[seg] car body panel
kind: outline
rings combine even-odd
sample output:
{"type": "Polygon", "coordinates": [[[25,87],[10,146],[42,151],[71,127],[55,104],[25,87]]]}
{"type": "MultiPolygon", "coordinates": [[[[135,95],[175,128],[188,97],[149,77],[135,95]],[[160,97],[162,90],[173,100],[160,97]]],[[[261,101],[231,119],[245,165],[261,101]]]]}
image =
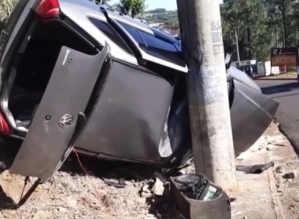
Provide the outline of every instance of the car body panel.
{"type": "Polygon", "coordinates": [[[133,19],[108,10],[106,10],[107,15],[109,19],[113,20],[117,25],[121,26],[125,29],[124,34],[131,35],[131,39],[137,47],[142,58],[144,60],[156,63],[186,73],[188,70],[185,63],[181,63],[182,58],[179,50],[177,50],[177,46],[174,44],[179,44],[177,39],[172,41],[167,40],[166,36],[162,38],[161,36],[165,35],[163,32],[159,31],[160,33],[157,38],[157,31],[153,30],[148,26],[140,22],[133,20],[133,19]],[[161,58],[159,58],[160,54],[164,51],[159,49],[159,44],[155,47],[156,46],[151,47],[151,40],[155,39],[158,42],[164,43],[163,48],[170,53],[173,57],[177,56],[179,60],[176,62],[161,58]],[[136,33],[132,35],[131,32],[128,31],[127,26],[133,28],[136,33]],[[148,49],[144,49],[140,46],[146,47],[148,49]],[[177,63],[180,61],[180,64],[177,63]],[[136,40],[138,36],[138,40],[136,40]]]}
{"type": "Polygon", "coordinates": [[[88,123],[76,145],[81,148],[99,153],[110,154],[119,157],[124,157],[135,160],[147,160],[150,162],[157,162],[161,156],[158,152],[159,143],[161,139],[165,122],[166,122],[173,95],[173,86],[163,78],[145,69],[137,68],[121,62],[114,61],[112,65],[111,70],[106,82],[105,89],[95,105],[91,118],[88,123]]]}
{"type": "MultiPolygon", "coordinates": [[[[126,106],[115,99],[113,108],[104,112],[96,108],[91,121],[91,126],[89,124],[76,145],[80,148],[98,153],[100,157],[106,157],[113,160],[118,159],[128,160],[149,163],[166,163],[176,159],[183,161],[188,158],[192,152],[191,137],[186,90],[182,82],[181,86],[184,88],[174,92],[176,99],[170,106],[170,113],[165,121],[167,128],[164,132],[160,132],[161,140],[164,139],[164,147],[170,148],[168,156],[164,157],[158,152],[162,142],[153,141],[152,137],[152,131],[147,127],[154,127],[154,124],[159,125],[159,130],[161,130],[162,122],[151,120],[146,110],[143,110],[143,116],[138,118],[142,121],[147,121],[150,126],[144,127],[140,130],[139,124],[134,122],[129,123],[134,114],[126,115],[122,118],[122,113],[126,114],[127,111],[122,112],[122,107],[126,106]],[[126,120],[130,126],[129,130],[124,129],[127,126],[118,125],[126,120]],[[118,115],[110,110],[120,108],[118,115]],[[141,157],[139,150],[144,152],[141,157]],[[97,122],[102,120],[104,124],[97,122]],[[131,136],[135,136],[133,142],[131,136]],[[143,139],[150,139],[142,142],[143,139]],[[108,130],[104,130],[105,125],[108,130]],[[146,148],[151,152],[146,152],[146,148]],[[114,136],[119,136],[115,139],[114,140],[114,136]],[[179,154],[180,149],[183,153],[179,154]],[[143,144],[143,147],[138,146],[143,144]],[[119,118],[115,120],[112,118],[119,118]]],[[[232,77],[233,83],[233,96],[231,102],[231,117],[234,146],[236,155],[246,151],[264,132],[270,124],[274,116],[279,104],[277,102],[261,93],[259,88],[255,86],[255,82],[243,72],[237,69],[233,69],[232,77]]],[[[103,102],[99,106],[103,109],[110,106],[103,102]]],[[[139,92],[142,88],[136,86],[135,91],[143,95],[143,92],[139,92]]],[[[135,111],[133,105],[126,105],[132,108],[131,112],[135,111]]],[[[137,109],[135,115],[142,115],[137,109]]],[[[152,98],[158,94],[150,93],[146,95],[153,95],[152,98]]],[[[108,92],[103,97],[116,92],[108,92]]],[[[119,82],[124,83],[120,76],[119,82]]],[[[113,83],[113,81],[109,82],[109,78],[107,83],[113,83]]],[[[130,100],[127,104],[132,103],[130,100]]],[[[118,86],[120,90],[122,86],[118,86]]],[[[134,104],[142,104],[138,102],[134,104]]],[[[164,105],[160,102],[160,106],[164,105]]],[[[130,97],[133,98],[138,95],[130,97]]]]}
{"type": "MultiPolygon", "coordinates": [[[[97,55],[93,56],[76,51],[66,47],[62,47],[51,77],[41,101],[38,107],[27,134],[15,159],[9,172],[22,175],[38,177],[44,182],[53,174],[57,167],[63,160],[64,155],[69,152],[69,148],[75,145],[69,145],[77,139],[72,139],[76,131],[80,132],[84,125],[82,121],[78,121],[78,115],[82,114],[86,114],[86,110],[88,106],[90,97],[94,89],[100,75],[101,70],[109,51],[108,44],[103,51],[97,55]]],[[[86,115],[88,117],[91,115],[86,115]]]]}
{"type": "Polygon", "coordinates": [[[273,119],[276,111],[279,105],[276,101],[264,95],[258,90],[253,88],[249,85],[234,79],[234,95],[233,102],[231,108],[231,116],[233,137],[235,149],[235,154],[238,155],[243,152],[252,146],[255,142],[264,132],[268,127],[273,119]]]}
{"type": "MultiPolygon", "coordinates": [[[[104,7],[101,7],[93,2],[87,1],[83,3],[82,0],[60,0],[60,8],[63,14],[64,14],[79,26],[84,28],[85,31],[96,39],[99,43],[103,45],[105,41],[111,45],[111,53],[114,57],[119,59],[124,60],[130,63],[136,64],[136,58],[127,53],[118,46],[113,41],[108,38],[89,21],[88,17],[96,18],[106,22],[108,17],[109,18],[118,22],[120,21],[131,25],[139,30],[143,31],[150,35],[155,35],[153,30],[146,25],[127,16],[121,15],[115,12],[108,10],[104,7]],[[105,15],[102,10],[107,14],[107,18],[105,15]]],[[[169,67],[177,70],[183,72],[187,72],[187,65],[181,66],[171,62],[160,59],[156,57],[159,53],[154,54],[150,54],[145,52],[140,47],[137,42],[135,42],[143,60],[149,61],[169,67]]],[[[177,55],[180,51],[176,50],[173,55],[177,55]]],[[[177,48],[173,44],[173,49],[177,48]]]]}
{"type": "MultiPolygon", "coordinates": [[[[72,63],[65,62],[66,52],[65,47],[59,57],[48,85],[37,111],[33,117],[19,152],[11,168],[11,172],[27,176],[35,176],[40,178],[44,181],[49,178],[65,159],[74,143],[81,153],[89,153],[102,158],[148,163],[167,166],[180,165],[192,156],[192,148],[187,96],[186,79],[188,70],[182,58],[180,40],[152,28],[127,16],[119,15],[105,7],[86,0],[59,0],[60,8],[64,18],[64,22],[68,19],[72,21],[72,27],[94,39],[93,46],[98,49],[105,48],[97,55],[88,55],[69,49],[74,55],[72,63]],[[109,73],[101,86],[96,82],[103,64],[103,58],[109,56],[109,73]],[[72,124],[67,129],[59,127],[58,122],[64,114],[71,114],[75,118],[72,124]],[[77,136],[77,117],[82,111],[87,117],[77,136]],[[52,120],[44,121],[47,115],[51,116],[52,120]],[[73,63],[76,67],[64,70],[73,63]],[[116,33],[119,41],[113,39],[116,33]],[[95,95],[94,90],[100,92],[95,95]],[[129,48],[125,49],[123,43],[129,48]],[[70,72],[75,75],[72,78],[70,72]],[[109,29],[113,31],[108,33],[109,29]]],[[[236,155],[248,149],[263,133],[270,123],[278,107],[278,103],[262,94],[255,82],[244,73],[233,67],[228,70],[228,80],[233,81],[229,91],[233,137],[236,155]]],[[[21,41],[26,36],[20,28],[26,29],[27,18],[29,13],[37,1],[31,0],[17,12],[21,15],[15,23],[16,14],[11,19],[12,26],[7,47],[14,48],[14,42],[21,41]],[[21,36],[16,38],[13,34],[21,36]]],[[[13,118],[7,106],[9,90],[4,82],[2,86],[1,95],[1,110],[7,118],[11,119],[10,126],[14,129],[13,118]]],[[[4,68],[12,59],[7,48],[5,48],[1,62],[0,75],[13,74],[4,68]]],[[[13,83],[13,76],[11,78],[9,83],[13,83]]]]}
{"type": "Polygon", "coordinates": [[[73,0],[60,0],[59,3],[61,12],[64,14],[76,24],[80,27],[85,29],[83,30],[91,36],[103,46],[107,42],[111,49],[111,54],[116,58],[127,62],[136,65],[138,65],[136,57],[128,53],[119,47],[115,42],[110,39],[94,25],[88,20],[88,17],[92,17],[107,22],[105,15],[100,11],[99,5],[91,1],[73,0]]]}
{"type": "Polygon", "coordinates": [[[8,93],[9,89],[2,90],[4,89],[2,88],[8,84],[3,80],[8,73],[13,74],[14,72],[9,70],[8,67],[16,49],[18,48],[20,43],[24,40],[24,32],[26,32],[30,24],[31,18],[30,16],[33,8],[35,8],[37,1],[35,0],[25,0],[23,1],[19,1],[12,13],[6,25],[3,30],[8,34],[7,42],[2,46],[2,50],[0,56],[1,57],[0,62],[0,74],[1,84],[0,107],[10,126],[14,129],[16,129],[16,125],[14,120],[8,108],[8,93]]]}
{"type": "MultiPolygon", "coordinates": [[[[6,55],[11,48],[12,44],[20,30],[20,28],[24,25],[24,21],[29,14],[31,10],[34,6],[36,4],[36,0],[23,0],[18,3],[11,14],[8,22],[4,29],[9,35],[9,39],[6,43],[4,47],[2,46],[0,53],[0,57],[7,57],[6,55]]],[[[2,59],[1,66],[5,63],[2,59]]],[[[2,70],[1,67],[0,70],[2,70]]]]}
{"type": "Polygon", "coordinates": [[[234,79],[235,80],[252,88],[260,92],[262,92],[261,91],[260,87],[256,84],[254,80],[247,75],[247,74],[242,71],[241,71],[233,66],[229,66],[231,67],[228,70],[228,78],[234,79]]]}

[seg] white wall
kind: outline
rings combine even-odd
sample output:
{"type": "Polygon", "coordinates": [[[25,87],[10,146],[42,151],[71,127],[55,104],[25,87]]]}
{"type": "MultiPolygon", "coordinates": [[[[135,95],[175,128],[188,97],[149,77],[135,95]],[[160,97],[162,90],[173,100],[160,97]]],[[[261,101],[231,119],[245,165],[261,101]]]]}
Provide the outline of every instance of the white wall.
{"type": "Polygon", "coordinates": [[[264,76],[268,76],[272,74],[280,74],[280,68],[278,67],[271,67],[271,61],[266,61],[268,62],[265,62],[266,71],[266,75],[264,76]]]}

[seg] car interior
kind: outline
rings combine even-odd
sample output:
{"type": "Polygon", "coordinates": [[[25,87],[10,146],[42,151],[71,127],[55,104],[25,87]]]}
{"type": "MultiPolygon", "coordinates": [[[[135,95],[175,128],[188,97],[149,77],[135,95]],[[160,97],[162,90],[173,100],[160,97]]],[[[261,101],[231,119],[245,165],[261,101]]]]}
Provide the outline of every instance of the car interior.
{"type": "MultiPolygon", "coordinates": [[[[48,22],[38,21],[33,31],[30,35],[30,39],[26,47],[23,51],[20,49],[13,63],[13,67],[15,74],[9,97],[9,108],[15,119],[17,126],[19,126],[27,128],[39,103],[46,88],[60,51],[63,45],[81,52],[92,55],[97,53],[97,50],[76,34],[68,27],[64,23],[57,21],[46,21],[48,22]]],[[[14,77],[13,73],[10,77],[14,77]]]]}

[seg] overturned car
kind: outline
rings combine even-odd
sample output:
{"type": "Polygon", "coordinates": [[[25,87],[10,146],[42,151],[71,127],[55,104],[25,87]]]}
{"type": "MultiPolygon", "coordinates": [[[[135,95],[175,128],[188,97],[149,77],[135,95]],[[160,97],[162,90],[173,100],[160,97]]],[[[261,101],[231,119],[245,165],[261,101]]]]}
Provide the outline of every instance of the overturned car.
{"type": "MultiPolygon", "coordinates": [[[[192,149],[185,82],[187,67],[182,58],[180,41],[174,37],[114,11],[109,7],[85,0],[21,0],[18,4],[12,14],[6,27],[2,30],[0,50],[1,56],[0,130],[3,137],[20,139],[22,144],[10,169],[12,173],[37,177],[45,182],[61,165],[74,147],[79,153],[104,159],[146,163],[164,166],[179,166],[192,156],[192,149]]],[[[249,148],[263,133],[270,123],[278,107],[278,103],[263,95],[252,79],[234,67],[227,69],[229,98],[235,150],[237,155],[249,148]]]]}

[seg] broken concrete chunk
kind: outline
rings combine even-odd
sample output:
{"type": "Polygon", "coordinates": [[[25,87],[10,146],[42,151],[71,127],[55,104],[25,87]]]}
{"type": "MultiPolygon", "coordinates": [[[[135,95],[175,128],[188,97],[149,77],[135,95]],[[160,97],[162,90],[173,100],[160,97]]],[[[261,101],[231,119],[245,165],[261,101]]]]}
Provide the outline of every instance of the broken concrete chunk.
{"type": "Polygon", "coordinates": [[[296,178],[294,177],[296,177],[294,172],[289,172],[291,173],[287,173],[282,176],[284,179],[291,179],[292,180],[296,178]]]}
{"type": "Polygon", "coordinates": [[[156,195],[161,196],[164,194],[165,186],[164,188],[164,183],[158,178],[156,178],[156,179],[151,191],[152,191],[152,193],[156,195]]]}
{"type": "Polygon", "coordinates": [[[149,186],[150,185],[146,184],[141,188],[140,195],[142,197],[151,197],[152,195],[151,190],[150,192],[149,186]]]}
{"type": "Polygon", "coordinates": [[[282,173],[282,166],[281,168],[280,166],[276,168],[275,171],[277,173],[282,173]]]}

